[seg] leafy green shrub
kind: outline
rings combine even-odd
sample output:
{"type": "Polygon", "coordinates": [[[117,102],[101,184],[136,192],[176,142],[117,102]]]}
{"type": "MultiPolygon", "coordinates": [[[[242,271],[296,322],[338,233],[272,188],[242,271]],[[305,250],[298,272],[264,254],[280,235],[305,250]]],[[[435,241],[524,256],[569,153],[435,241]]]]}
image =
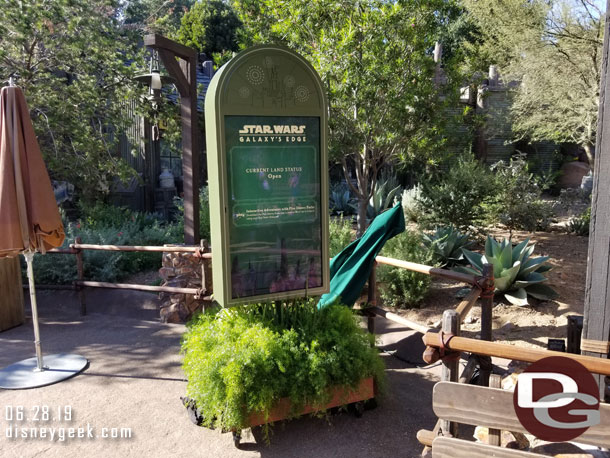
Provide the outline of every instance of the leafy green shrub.
{"type": "Polygon", "coordinates": [[[314,300],[295,303],[258,304],[237,307],[199,315],[190,322],[182,343],[184,371],[188,379],[187,395],[195,401],[204,418],[204,426],[226,429],[244,429],[248,427],[247,418],[249,412],[260,412],[266,417],[279,398],[290,397],[295,415],[306,404],[320,407],[328,402],[327,388],[337,385],[356,387],[363,378],[374,376],[378,387],[384,387],[384,366],[373,344],[375,339],[360,327],[357,318],[349,308],[342,306],[331,306],[318,311],[314,300]]]}
{"type": "Polygon", "coordinates": [[[120,228],[127,225],[131,225],[142,229],[154,225],[158,218],[153,214],[141,212],[135,212],[126,207],[120,207],[110,204],[98,202],[91,206],[79,205],[80,217],[80,224],[90,229],[107,228],[109,227],[120,228]]]}
{"type": "Polygon", "coordinates": [[[341,251],[350,243],[351,243],[354,237],[354,232],[352,228],[351,220],[348,218],[344,219],[342,216],[338,218],[331,218],[329,225],[329,256],[334,257],[341,251]]]}
{"type": "Polygon", "coordinates": [[[542,283],[548,280],[541,274],[551,269],[550,265],[546,263],[548,256],[532,257],[535,245],[529,245],[529,238],[513,247],[509,239],[505,239],[500,243],[488,235],[486,242],[484,255],[464,249],[463,253],[470,263],[471,267],[457,267],[456,270],[481,276],[484,263],[492,264],[495,278],[495,292],[503,295],[512,304],[521,306],[528,305],[527,296],[529,295],[537,299],[546,300],[551,300],[557,297],[556,291],[542,283]]]}
{"type": "MultiPolygon", "coordinates": [[[[210,241],[210,220],[209,197],[209,191],[207,186],[200,187],[199,196],[200,226],[199,231],[200,238],[206,240],[210,241]]],[[[178,211],[178,215],[176,219],[176,222],[181,229],[182,233],[184,232],[184,206],[183,199],[175,196],[174,201],[178,211]]]]}
{"type": "Polygon", "coordinates": [[[467,233],[463,234],[452,226],[437,227],[432,235],[423,234],[423,243],[432,253],[434,262],[443,267],[446,266],[451,267],[461,263],[464,260],[463,249],[471,246],[473,242],[469,241],[470,234],[467,233]]]}
{"type": "MultiPolygon", "coordinates": [[[[427,295],[430,285],[430,276],[404,269],[384,265],[380,265],[377,270],[378,274],[377,279],[382,283],[381,294],[384,304],[399,307],[417,306],[427,295]]],[[[381,252],[382,255],[394,258],[428,265],[432,263],[432,253],[422,243],[422,236],[412,231],[406,231],[387,241],[381,252]]]]}
{"type": "Polygon", "coordinates": [[[402,194],[401,203],[405,217],[406,222],[409,223],[410,222],[417,223],[421,217],[423,210],[420,205],[421,195],[422,190],[421,185],[417,184],[417,185],[410,189],[405,189],[402,194]]]}
{"type": "Polygon", "coordinates": [[[424,227],[431,227],[450,224],[465,232],[473,228],[480,230],[490,221],[487,206],[494,201],[496,193],[495,181],[493,173],[470,155],[458,159],[447,171],[435,177],[422,181],[422,194],[418,200],[425,212],[419,220],[424,227]]]}
{"type": "Polygon", "coordinates": [[[581,236],[588,236],[590,231],[591,209],[590,207],[583,212],[579,216],[571,218],[568,223],[567,228],[568,233],[574,233],[581,236]]]}
{"type": "MultiPolygon", "coordinates": [[[[74,223],[63,221],[66,237],[62,248],[67,248],[80,236],[83,243],[125,245],[162,245],[166,243],[178,243],[183,240],[182,230],[176,224],[163,224],[151,216],[122,209],[107,208],[101,205],[85,216],[85,220],[74,223]]],[[[117,281],[132,273],[157,268],[161,265],[161,253],[139,252],[121,252],[86,250],[83,251],[84,271],[85,278],[97,281],[117,281]]],[[[48,254],[43,256],[36,254],[34,266],[36,281],[41,284],[69,284],[77,278],[75,255],[48,254]]]]}
{"type": "Polygon", "coordinates": [[[331,213],[338,215],[349,215],[354,213],[354,198],[352,197],[348,186],[342,183],[331,187],[329,197],[329,202],[331,213]]]}
{"type": "Polygon", "coordinates": [[[546,230],[550,224],[553,213],[552,206],[541,199],[541,190],[533,174],[529,173],[527,163],[521,155],[513,158],[507,163],[501,161],[493,165],[491,169],[495,170],[498,194],[494,208],[500,222],[508,228],[511,235],[513,230],[520,229],[532,232],[538,230],[546,230]]]}

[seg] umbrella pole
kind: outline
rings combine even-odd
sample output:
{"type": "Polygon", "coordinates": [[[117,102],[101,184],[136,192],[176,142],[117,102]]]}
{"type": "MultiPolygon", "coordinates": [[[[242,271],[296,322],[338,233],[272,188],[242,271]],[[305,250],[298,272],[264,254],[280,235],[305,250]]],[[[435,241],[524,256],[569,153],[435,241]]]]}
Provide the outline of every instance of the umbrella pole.
{"type": "Polygon", "coordinates": [[[31,305],[33,326],[34,330],[35,344],[37,363],[37,367],[34,371],[42,371],[46,368],[43,367],[43,359],[41,347],[38,319],[38,315],[33,268],[33,264],[34,252],[29,251],[24,253],[27,265],[27,272],[28,276],[31,305]]]}

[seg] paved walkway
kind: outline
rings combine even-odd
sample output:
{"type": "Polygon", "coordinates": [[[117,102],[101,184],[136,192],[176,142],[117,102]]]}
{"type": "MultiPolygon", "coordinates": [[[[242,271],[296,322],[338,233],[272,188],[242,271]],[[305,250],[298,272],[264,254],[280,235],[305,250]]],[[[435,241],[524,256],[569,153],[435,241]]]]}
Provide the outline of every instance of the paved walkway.
{"type": "MultiPolygon", "coordinates": [[[[78,302],[72,291],[39,291],[38,296],[43,352],[47,354],[60,353],[77,353],[90,359],[90,366],[83,374],[55,385],[32,390],[12,391],[0,390],[0,458],[51,457],[263,457],[267,458],[282,457],[417,457],[422,450],[415,437],[417,429],[432,427],[436,420],[431,408],[432,387],[440,372],[438,366],[428,370],[417,368],[408,361],[421,363],[421,336],[396,325],[384,330],[383,318],[378,319],[378,331],[383,334],[381,346],[388,351],[382,355],[387,367],[389,393],[376,410],[366,411],[361,419],[343,412],[327,420],[305,417],[275,426],[270,445],[266,445],[259,434],[245,434],[241,451],[235,448],[230,435],[197,427],[190,422],[179,399],[184,394],[186,384],[180,365],[180,338],[185,329],[183,325],[162,324],[156,321],[156,296],[144,293],[97,290],[88,294],[88,315],[80,318],[78,302]],[[30,420],[41,406],[49,406],[51,421],[12,422],[13,426],[36,428],[39,434],[45,426],[48,434],[55,427],[55,438],[8,438],[8,413],[22,407],[30,420]],[[68,406],[72,409],[72,421],[52,421],[58,410],[68,406]],[[69,428],[80,428],[85,435],[92,434],[94,438],[68,438],[69,428]],[[130,429],[131,438],[102,438],[103,433],[121,435],[121,428],[130,429]],[[63,441],[57,439],[63,428],[66,435],[63,441]],[[397,350],[401,360],[389,354],[397,350]]],[[[0,368],[34,355],[32,321],[28,319],[25,325],[0,333],[0,368]]]]}

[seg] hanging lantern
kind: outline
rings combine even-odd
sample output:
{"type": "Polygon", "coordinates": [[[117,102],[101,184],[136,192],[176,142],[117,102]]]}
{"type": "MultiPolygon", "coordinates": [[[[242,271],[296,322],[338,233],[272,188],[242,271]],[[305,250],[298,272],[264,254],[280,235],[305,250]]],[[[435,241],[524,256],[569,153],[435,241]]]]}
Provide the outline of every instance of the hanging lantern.
{"type": "Polygon", "coordinates": [[[175,83],[175,79],[170,76],[161,75],[159,68],[159,61],[158,52],[154,49],[150,62],[150,70],[148,74],[136,75],[135,80],[149,87],[149,93],[148,98],[151,102],[155,111],[157,108],[162,99],[162,86],[175,83]]]}

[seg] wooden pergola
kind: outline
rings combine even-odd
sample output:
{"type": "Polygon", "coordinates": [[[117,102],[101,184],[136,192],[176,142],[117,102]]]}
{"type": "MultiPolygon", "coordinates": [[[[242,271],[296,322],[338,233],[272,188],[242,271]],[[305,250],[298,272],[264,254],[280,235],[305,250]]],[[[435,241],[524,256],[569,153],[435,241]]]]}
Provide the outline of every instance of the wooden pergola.
{"type": "Polygon", "coordinates": [[[199,179],[200,161],[199,157],[200,145],[200,135],[198,127],[197,102],[197,83],[196,76],[197,54],[195,50],[160,35],[147,35],[144,39],[144,44],[148,47],[157,50],[166,69],[175,80],[175,84],[180,95],[182,139],[183,188],[184,192],[184,240],[187,245],[194,245],[199,243],[199,179]]]}

